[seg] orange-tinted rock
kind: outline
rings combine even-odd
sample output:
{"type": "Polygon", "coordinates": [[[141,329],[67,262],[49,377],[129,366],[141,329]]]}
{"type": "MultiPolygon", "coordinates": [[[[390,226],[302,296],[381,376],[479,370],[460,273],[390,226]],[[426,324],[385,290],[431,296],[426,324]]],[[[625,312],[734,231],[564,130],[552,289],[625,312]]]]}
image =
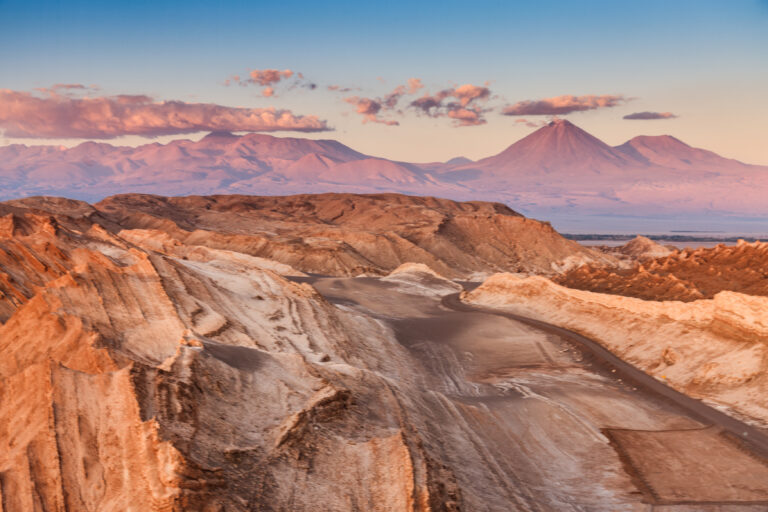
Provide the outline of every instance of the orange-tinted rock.
{"type": "Polygon", "coordinates": [[[768,296],[768,243],[740,243],[734,246],[720,245],[716,247],[676,251],[668,256],[643,261],[627,269],[610,268],[587,265],[573,270],[555,278],[556,282],[572,288],[636,297],[651,300],[674,300],[689,301],[712,297],[721,291],[734,291],[752,295],[768,296]]]}
{"type": "Polygon", "coordinates": [[[187,245],[204,245],[210,248],[231,250],[279,261],[302,271],[329,275],[386,274],[405,262],[424,263],[447,277],[462,277],[498,271],[541,272],[550,273],[573,264],[562,264],[567,260],[586,262],[609,262],[610,258],[561,237],[549,224],[525,218],[501,204],[480,202],[457,202],[444,199],[387,194],[368,195],[336,194],[302,195],[284,197],[224,196],[169,198],[134,194],[111,197],[97,204],[100,214],[127,229],[148,229],[160,231],[187,245]]]}

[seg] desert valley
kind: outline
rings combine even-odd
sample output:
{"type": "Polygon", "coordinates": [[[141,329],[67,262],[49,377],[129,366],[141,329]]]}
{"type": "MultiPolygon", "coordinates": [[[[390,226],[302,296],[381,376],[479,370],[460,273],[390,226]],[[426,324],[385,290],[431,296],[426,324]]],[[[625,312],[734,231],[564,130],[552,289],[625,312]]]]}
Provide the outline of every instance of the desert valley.
{"type": "Polygon", "coordinates": [[[177,197],[124,194],[93,203],[47,196],[0,202],[0,501],[3,511],[54,510],[415,510],[764,510],[768,503],[768,408],[765,403],[768,324],[768,243],[751,243],[694,250],[672,250],[641,237],[620,248],[588,248],[560,236],[549,224],[526,218],[501,204],[398,195],[197,196],[177,197]]]}
{"type": "Polygon", "coordinates": [[[525,1],[341,0],[103,2],[94,0],[0,0],[0,512],[768,512],[768,150],[768,0],[525,1]]]}

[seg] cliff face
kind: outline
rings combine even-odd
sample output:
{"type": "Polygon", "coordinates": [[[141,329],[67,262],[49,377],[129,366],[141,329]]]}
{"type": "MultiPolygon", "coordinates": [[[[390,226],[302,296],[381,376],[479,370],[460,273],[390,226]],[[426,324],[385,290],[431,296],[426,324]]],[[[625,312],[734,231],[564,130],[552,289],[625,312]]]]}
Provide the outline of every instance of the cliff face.
{"type": "Polygon", "coordinates": [[[434,198],[386,194],[373,195],[322,194],[283,197],[223,196],[173,198],[139,195],[114,196],[95,205],[99,215],[124,229],[159,230],[186,245],[204,245],[210,248],[230,250],[278,261],[305,272],[342,276],[362,274],[384,275],[406,262],[424,263],[447,277],[468,277],[501,271],[551,273],[583,263],[612,263],[613,259],[561,237],[549,224],[526,218],[498,203],[460,202],[434,198]]]}
{"type": "Polygon", "coordinates": [[[731,291],[760,296],[768,296],[768,243],[762,242],[749,243],[741,242],[734,246],[720,245],[716,247],[676,251],[666,256],[647,258],[629,268],[623,268],[589,265],[573,269],[555,278],[556,282],[571,288],[641,298],[649,300],[668,300],[691,301],[704,298],[712,298],[721,291],[731,291]]]}
{"type": "MultiPolygon", "coordinates": [[[[309,286],[290,282],[246,255],[198,249],[165,254],[144,249],[80,218],[19,210],[7,211],[0,246],[2,261],[0,347],[0,497],[3,511],[58,510],[348,510],[356,508],[383,510],[450,510],[461,498],[452,471],[440,463],[440,452],[417,433],[426,419],[419,416],[418,370],[386,329],[370,319],[349,315],[329,305],[309,286]]],[[[144,246],[163,242],[141,233],[144,246]]]]}
{"type": "Polygon", "coordinates": [[[764,399],[768,389],[767,367],[768,353],[768,298],[725,291],[717,293],[714,298],[686,303],[675,301],[650,301],[571,289],[560,286],[542,277],[521,278],[508,274],[497,274],[464,298],[469,302],[502,309],[557,325],[580,333],[603,344],[616,355],[689,395],[710,400],[730,408],[745,417],[768,424],[768,408],[764,399]]]}

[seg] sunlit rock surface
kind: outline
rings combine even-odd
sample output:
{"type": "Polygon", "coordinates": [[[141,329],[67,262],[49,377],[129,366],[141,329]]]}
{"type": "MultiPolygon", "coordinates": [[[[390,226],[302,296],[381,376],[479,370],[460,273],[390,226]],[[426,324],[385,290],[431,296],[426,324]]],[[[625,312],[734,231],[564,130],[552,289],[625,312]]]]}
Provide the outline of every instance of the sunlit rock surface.
{"type": "Polygon", "coordinates": [[[499,274],[491,277],[475,290],[465,295],[464,300],[476,304],[498,308],[567,328],[599,342],[618,356],[691,396],[705,399],[730,408],[743,417],[768,425],[768,404],[764,398],[768,392],[766,360],[768,356],[768,298],[727,291],[718,292],[712,299],[702,299],[687,303],[676,301],[651,301],[565,288],[542,277],[523,278],[509,274],[499,274]]]}
{"type": "Polygon", "coordinates": [[[454,451],[464,460],[481,460],[488,449],[452,403],[426,385],[424,366],[396,339],[390,327],[371,317],[331,305],[309,285],[288,281],[284,276],[304,276],[302,270],[346,275],[365,269],[379,274],[395,269],[385,281],[405,291],[435,296],[460,289],[443,276],[464,276],[500,268],[549,271],[555,261],[572,256],[589,257],[594,253],[560,237],[548,225],[522,217],[500,205],[393,196],[326,195],[283,199],[236,197],[166,199],[153,196],[121,196],[96,205],[55,198],[36,198],[0,204],[0,499],[4,512],[38,510],[228,510],[455,510],[462,503],[477,506],[486,494],[502,500],[482,463],[457,467],[454,451]]]}

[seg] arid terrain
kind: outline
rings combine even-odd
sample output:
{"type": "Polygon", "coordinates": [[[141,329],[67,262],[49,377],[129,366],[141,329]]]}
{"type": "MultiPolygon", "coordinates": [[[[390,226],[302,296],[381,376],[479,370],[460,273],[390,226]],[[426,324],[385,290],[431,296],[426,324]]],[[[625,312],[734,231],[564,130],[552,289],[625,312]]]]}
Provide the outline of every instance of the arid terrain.
{"type": "MultiPolygon", "coordinates": [[[[611,263],[612,258],[561,237],[549,224],[526,218],[499,203],[467,202],[392,194],[364,195],[342,194],[321,194],[282,197],[236,196],[214,196],[170,198],[148,195],[121,195],[108,198],[93,205],[73,202],[69,207],[75,216],[97,224],[140,245],[149,244],[151,249],[173,251],[174,246],[198,246],[239,252],[284,263],[304,272],[332,275],[386,274],[404,262],[424,263],[446,276],[468,278],[503,271],[550,273],[589,262],[611,263]]],[[[25,199],[5,203],[59,213],[59,202],[45,199],[25,199]]]]}
{"type": "Polygon", "coordinates": [[[652,300],[672,300],[688,302],[700,299],[713,299],[720,291],[733,291],[751,295],[768,296],[768,242],[740,242],[733,246],[720,245],[712,248],[672,251],[649,240],[639,238],[621,247],[607,251],[605,253],[631,257],[626,268],[586,265],[575,268],[556,278],[557,282],[571,288],[635,297],[652,300]]]}
{"type": "Polygon", "coordinates": [[[614,254],[588,249],[561,237],[548,224],[525,218],[501,204],[391,195],[324,194],[283,197],[225,196],[168,198],[148,195],[119,195],[94,204],[49,197],[0,202],[0,510],[200,511],[527,511],[766,510],[768,499],[764,350],[768,330],[765,297],[746,288],[730,291],[700,288],[715,296],[687,302],[647,300],[568,288],[554,283],[601,270],[611,275],[686,260],[728,263],[756,257],[742,243],[729,258],[678,253],[661,256],[641,240],[614,254]]]}
{"type": "Polygon", "coordinates": [[[735,215],[752,218],[764,226],[763,218],[768,212],[764,198],[768,187],[768,167],[742,163],[687,144],[670,135],[638,136],[613,147],[565,119],[550,122],[491,156],[474,161],[458,156],[446,162],[417,163],[397,161],[364,154],[333,139],[318,140],[253,133],[242,135],[216,131],[196,141],[181,139],[162,144],[156,142],[132,147],[89,141],[73,147],[12,145],[0,147],[0,199],[39,195],[53,195],[93,201],[122,192],[170,195],[209,194],[280,195],[325,192],[379,193],[384,192],[439,196],[459,200],[479,199],[516,205],[528,215],[574,226],[574,217],[585,223],[599,221],[594,215],[618,215],[646,219],[673,215],[685,217],[690,224],[706,214],[707,219],[738,227],[735,215]]]}

